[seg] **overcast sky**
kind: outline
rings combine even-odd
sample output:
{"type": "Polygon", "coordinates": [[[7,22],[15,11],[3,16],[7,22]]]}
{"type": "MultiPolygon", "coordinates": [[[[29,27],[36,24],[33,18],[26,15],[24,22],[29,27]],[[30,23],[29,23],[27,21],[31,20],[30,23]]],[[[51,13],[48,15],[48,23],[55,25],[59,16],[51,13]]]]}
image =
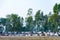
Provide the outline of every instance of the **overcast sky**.
{"type": "Polygon", "coordinates": [[[45,13],[43,14],[48,14],[51,10],[52,12],[52,9],[55,3],[59,3],[60,1],[60,0],[0,0],[0,17],[6,17],[7,13],[8,14],[14,13],[20,15],[18,16],[22,16],[26,17],[27,11],[29,8],[32,8],[33,10],[34,15],[36,11],[40,9],[41,10],[45,13]]]}

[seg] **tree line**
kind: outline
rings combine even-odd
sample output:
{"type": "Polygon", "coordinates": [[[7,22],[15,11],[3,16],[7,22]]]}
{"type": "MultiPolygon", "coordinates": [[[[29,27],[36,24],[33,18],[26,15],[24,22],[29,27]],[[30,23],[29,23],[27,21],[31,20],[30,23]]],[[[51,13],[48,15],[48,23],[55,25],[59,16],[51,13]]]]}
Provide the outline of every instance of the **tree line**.
{"type": "Polygon", "coordinates": [[[3,22],[0,22],[0,24],[2,24],[6,26],[6,30],[4,30],[8,32],[9,31],[14,32],[14,31],[18,32],[22,32],[22,31],[26,32],[27,31],[34,32],[45,31],[45,32],[49,31],[54,32],[58,32],[59,31],[60,21],[60,4],[58,4],[56,3],[53,8],[53,15],[50,11],[49,14],[50,15],[44,15],[44,12],[40,10],[38,10],[35,14],[33,19],[32,13],[33,14],[32,10],[33,11],[32,7],[31,9],[30,7],[27,12],[28,12],[27,15],[27,17],[25,19],[25,24],[26,22],[25,26],[23,26],[24,24],[24,18],[19,16],[20,15],[14,14],[13,13],[6,16],[6,18],[2,18],[1,21],[3,22]]]}

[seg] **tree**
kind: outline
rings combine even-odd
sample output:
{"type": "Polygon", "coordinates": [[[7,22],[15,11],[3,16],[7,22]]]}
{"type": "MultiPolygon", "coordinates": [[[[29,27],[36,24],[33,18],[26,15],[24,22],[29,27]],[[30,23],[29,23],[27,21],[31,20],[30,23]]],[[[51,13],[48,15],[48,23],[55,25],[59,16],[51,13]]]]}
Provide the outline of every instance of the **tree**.
{"type": "Polygon", "coordinates": [[[32,8],[29,8],[28,11],[27,16],[29,17],[26,17],[25,22],[26,22],[26,26],[28,30],[28,31],[32,31],[33,23],[32,11],[32,8]]]}
{"type": "Polygon", "coordinates": [[[22,31],[21,19],[18,15],[14,14],[10,14],[12,15],[7,15],[6,27],[6,30],[9,31],[19,31],[17,32],[22,31]]]}
{"type": "Polygon", "coordinates": [[[41,11],[39,9],[36,13],[35,18],[36,28],[37,26],[36,31],[36,32],[41,31],[42,27],[42,22],[43,24],[42,20],[43,22],[43,12],[39,12],[41,11]]]}
{"type": "Polygon", "coordinates": [[[49,22],[52,22],[55,30],[53,31],[57,31],[58,23],[59,18],[60,20],[58,13],[59,15],[60,9],[60,4],[58,4],[56,3],[53,8],[54,15],[53,13],[49,18],[49,22]]]}
{"type": "Polygon", "coordinates": [[[29,31],[30,31],[33,24],[33,20],[32,16],[30,16],[26,18],[26,25],[29,31]]]}
{"type": "Polygon", "coordinates": [[[44,31],[48,31],[49,30],[48,23],[48,17],[49,16],[45,15],[43,17],[43,25],[44,31]]]}
{"type": "Polygon", "coordinates": [[[5,27],[6,23],[6,18],[0,18],[0,24],[4,25],[5,27]]]}

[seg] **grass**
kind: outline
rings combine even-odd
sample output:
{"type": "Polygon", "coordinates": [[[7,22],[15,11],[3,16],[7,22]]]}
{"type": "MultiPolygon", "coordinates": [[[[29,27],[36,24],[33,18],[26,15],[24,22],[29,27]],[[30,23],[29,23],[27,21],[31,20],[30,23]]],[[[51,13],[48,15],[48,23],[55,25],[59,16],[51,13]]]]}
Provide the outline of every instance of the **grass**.
{"type": "Polygon", "coordinates": [[[0,40],[60,40],[60,37],[56,37],[52,36],[48,37],[42,36],[43,37],[35,36],[28,36],[26,37],[22,36],[24,37],[14,36],[0,36],[0,40]]]}

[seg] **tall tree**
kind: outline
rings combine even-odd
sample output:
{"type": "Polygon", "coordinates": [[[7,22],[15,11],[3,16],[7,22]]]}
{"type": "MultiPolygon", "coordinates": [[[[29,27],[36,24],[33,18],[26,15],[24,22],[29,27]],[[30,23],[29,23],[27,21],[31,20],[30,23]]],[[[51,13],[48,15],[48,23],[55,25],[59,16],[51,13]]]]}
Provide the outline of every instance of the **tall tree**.
{"type": "Polygon", "coordinates": [[[49,19],[51,23],[52,22],[53,23],[55,30],[53,31],[57,31],[58,23],[59,18],[60,20],[58,13],[59,15],[60,9],[60,4],[58,4],[56,3],[53,8],[53,10],[54,14],[51,15],[49,19]]]}
{"type": "Polygon", "coordinates": [[[43,17],[43,12],[40,12],[40,10],[38,10],[35,15],[35,19],[36,27],[36,32],[40,31],[41,29],[43,17]]]}
{"type": "Polygon", "coordinates": [[[25,18],[26,24],[28,31],[32,31],[33,23],[32,11],[32,8],[29,8],[28,11],[26,19],[25,18]]]}
{"type": "Polygon", "coordinates": [[[21,19],[18,15],[14,14],[10,14],[12,15],[7,15],[7,19],[6,26],[7,24],[6,30],[9,31],[21,31],[22,30],[22,26],[20,21],[21,19]]]}
{"type": "Polygon", "coordinates": [[[33,20],[32,16],[30,16],[26,18],[26,25],[29,30],[31,30],[31,28],[33,24],[33,20]]]}
{"type": "Polygon", "coordinates": [[[45,15],[43,17],[43,25],[44,31],[48,31],[49,30],[48,23],[48,17],[49,16],[45,15]]]}

